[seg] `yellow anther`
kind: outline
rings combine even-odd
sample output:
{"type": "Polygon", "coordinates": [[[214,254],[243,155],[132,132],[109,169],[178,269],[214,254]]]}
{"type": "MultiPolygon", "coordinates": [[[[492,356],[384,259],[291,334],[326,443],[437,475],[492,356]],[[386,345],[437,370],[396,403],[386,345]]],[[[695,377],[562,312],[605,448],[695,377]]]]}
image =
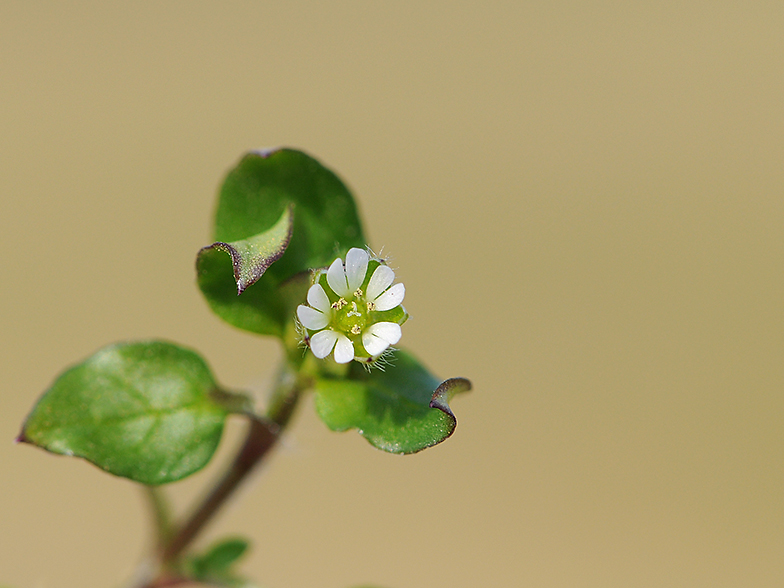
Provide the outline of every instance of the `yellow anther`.
{"type": "Polygon", "coordinates": [[[363,294],[363,290],[362,292],[361,288],[357,288],[357,289],[353,294],[355,298],[358,298],[362,296],[363,294]]]}
{"type": "Polygon", "coordinates": [[[370,311],[374,311],[375,309],[375,305],[373,302],[369,301],[367,303],[367,310],[370,311]]]}
{"type": "Polygon", "coordinates": [[[339,310],[341,309],[348,304],[346,300],[341,297],[336,302],[332,303],[331,307],[339,310]]]}
{"type": "Polygon", "coordinates": [[[354,324],[356,325],[352,326],[350,330],[351,334],[356,335],[360,334],[361,330],[361,328],[359,324],[354,324]]]}

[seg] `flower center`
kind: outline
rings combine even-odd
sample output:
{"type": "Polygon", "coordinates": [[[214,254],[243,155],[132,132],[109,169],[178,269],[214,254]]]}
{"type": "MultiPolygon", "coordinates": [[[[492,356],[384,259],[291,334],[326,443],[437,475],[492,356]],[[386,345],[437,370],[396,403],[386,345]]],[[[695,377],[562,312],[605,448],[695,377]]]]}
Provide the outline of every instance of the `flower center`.
{"type": "Polygon", "coordinates": [[[335,328],[350,336],[355,335],[359,335],[365,327],[367,322],[367,305],[362,295],[361,290],[357,290],[348,300],[341,298],[335,303],[333,303],[334,314],[332,323],[335,328]]]}

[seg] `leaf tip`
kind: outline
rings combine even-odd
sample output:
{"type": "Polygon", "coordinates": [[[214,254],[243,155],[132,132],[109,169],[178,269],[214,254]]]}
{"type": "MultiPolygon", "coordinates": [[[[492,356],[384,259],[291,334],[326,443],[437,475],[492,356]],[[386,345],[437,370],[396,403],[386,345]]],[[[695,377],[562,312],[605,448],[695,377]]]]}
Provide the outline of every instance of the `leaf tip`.
{"type": "Polygon", "coordinates": [[[470,380],[460,377],[455,378],[451,378],[442,382],[434,392],[430,401],[429,406],[440,410],[454,419],[454,414],[449,406],[448,402],[455,394],[471,390],[472,386],[470,380]]]}
{"type": "Polygon", "coordinates": [[[279,259],[285,252],[291,240],[293,229],[293,216],[294,204],[289,202],[278,221],[268,231],[247,239],[231,242],[218,241],[208,246],[202,247],[197,254],[197,273],[200,272],[200,265],[205,254],[211,251],[218,251],[227,253],[231,258],[233,274],[237,289],[237,296],[241,295],[248,287],[256,283],[271,265],[279,259]]]}
{"type": "Polygon", "coordinates": [[[16,444],[24,444],[37,445],[37,442],[27,434],[28,428],[28,422],[30,417],[28,414],[28,417],[24,422],[20,431],[18,435],[14,438],[13,443],[16,444]]]}
{"type": "Polygon", "coordinates": [[[277,146],[279,147],[265,148],[256,149],[249,152],[256,155],[257,155],[265,159],[270,157],[284,148],[277,146]]]}
{"type": "Polygon", "coordinates": [[[240,296],[250,284],[249,285],[248,281],[242,278],[234,278],[236,279],[237,289],[237,296],[240,296]]]}

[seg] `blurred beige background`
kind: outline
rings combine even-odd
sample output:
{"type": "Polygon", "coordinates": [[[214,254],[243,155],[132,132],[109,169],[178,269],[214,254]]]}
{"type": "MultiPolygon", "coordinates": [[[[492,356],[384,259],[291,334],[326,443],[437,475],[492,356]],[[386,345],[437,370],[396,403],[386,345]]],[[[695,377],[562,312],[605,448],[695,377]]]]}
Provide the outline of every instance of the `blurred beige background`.
{"type": "MultiPolygon", "coordinates": [[[[412,316],[401,341],[442,377],[472,377],[476,390],[453,403],[460,425],[449,442],[409,458],[381,454],[354,433],[330,434],[305,403],[282,447],[201,542],[229,532],[248,535],[256,546],[242,568],[267,588],[345,588],[366,582],[393,588],[496,587],[776,587],[784,585],[784,296],[784,5],[780,2],[599,2],[291,2],[1,3],[0,8],[0,244],[2,248],[2,395],[0,415],[0,580],[15,588],[116,587],[129,575],[147,542],[146,507],[134,485],[83,463],[11,443],[28,409],[62,369],[115,340],[162,337],[200,349],[224,384],[262,394],[279,354],[275,343],[235,331],[210,314],[194,284],[194,253],[207,242],[216,188],[245,150],[278,144],[304,148],[338,172],[356,191],[373,246],[392,254],[407,289],[406,305],[412,316]]],[[[171,487],[178,499],[194,497],[214,469],[171,487]]],[[[236,441],[242,425],[232,422],[223,451],[236,441]]]]}

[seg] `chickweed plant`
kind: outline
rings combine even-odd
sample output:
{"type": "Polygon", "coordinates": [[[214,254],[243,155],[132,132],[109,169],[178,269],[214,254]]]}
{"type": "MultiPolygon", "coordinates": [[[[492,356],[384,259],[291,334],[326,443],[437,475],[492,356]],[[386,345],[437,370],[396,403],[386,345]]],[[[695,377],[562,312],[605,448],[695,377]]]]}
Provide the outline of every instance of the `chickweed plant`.
{"type": "Polygon", "coordinates": [[[339,178],[313,158],[292,148],[247,153],[228,174],[220,190],[213,228],[214,243],[199,250],[196,261],[197,283],[213,313],[234,327],[280,340],[284,353],[263,414],[256,411],[249,394],[223,388],[198,352],[171,342],[154,340],[113,343],[63,372],[43,394],[28,416],[17,440],[56,454],[81,457],[107,472],[139,483],[153,504],[157,542],[128,586],[134,588],[198,585],[235,587],[255,585],[236,571],[236,565],[248,548],[246,540],[235,538],[218,541],[203,553],[192,550],[193,541],[281,438],[301,397],[313,393],[319,418],[334,432],[355,429],[376,448],[387,452],[410,455],[448,439],[457,424],[448,402],[454,394],[471,389],[465,378],[437,379],[411,354],[398,347],[408,315],[403,305],[405,289],[385,260],[373,253],[365,239],[353,196],[339,178]],[[164,486],[192,475],[211,462],[229,415],[242,415],[248,422],[246,438],[221,475],[182,520],[173,520],[164,486]]]}

